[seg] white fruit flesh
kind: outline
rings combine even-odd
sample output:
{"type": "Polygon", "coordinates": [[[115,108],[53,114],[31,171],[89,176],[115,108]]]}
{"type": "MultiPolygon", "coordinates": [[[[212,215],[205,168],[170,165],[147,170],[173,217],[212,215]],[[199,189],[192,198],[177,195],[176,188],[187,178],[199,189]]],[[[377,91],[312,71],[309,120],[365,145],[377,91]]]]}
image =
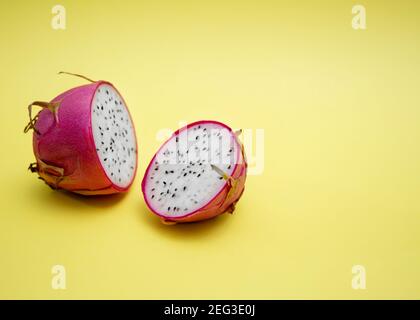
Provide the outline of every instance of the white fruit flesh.
{"type": "Polygon", "coordinates": [[[111,86],[107,84],[102,84],[97,89],[92,102],[91,117],[92,130],[97,153],[104,170],[111,182],[119,187],[124,188],[130,184],[134,177],[137,159],[136,140],[132,122],[128,111],[123,100],[116,90],[111,86]]]}
{"type": "Polygon", "coordinates": [[[146,174],[145,195],[149,205],[156,213],[168,217],[180,217],[194,212],[208,204],[225,186],[226,181],[212,166],[212,164],[228,175],[232,174],[240,156],[240,147],[233,132],[227,128],[215,122],[202,122],[185,129],[181,129],[179,133],[167,141],[158,152],[152,162],[146,174]]]}

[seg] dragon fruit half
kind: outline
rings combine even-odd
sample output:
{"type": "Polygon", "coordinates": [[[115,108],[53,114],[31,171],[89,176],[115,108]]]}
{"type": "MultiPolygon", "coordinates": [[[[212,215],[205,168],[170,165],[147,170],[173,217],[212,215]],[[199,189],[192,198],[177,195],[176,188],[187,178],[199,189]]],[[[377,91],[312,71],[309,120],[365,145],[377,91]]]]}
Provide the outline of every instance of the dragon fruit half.
{"type": "Polygon", "coordinates": [[[36,101],[28,107],[30,120],[24,131],[34,130],[33,135],[33,150],[37,161],[31,164],[29,168],[32,172],[37,172],[42,180],[55,189],[63,189],[85,195],[112,194],[128,190],[134,179],[137,167],[137,142],[133,123],[125,102],[117,90],[111,83],[104,81],[93,81],[80,75],[76,75],[88,80],[92,83],[71,89],[59,95],[50,102],[44,102],[36,101]],[[32,106],[38,106],[44,109],[32,118],[32,106]]]}
{"type": "Polygon", "coordinates": [[[190,124],[176,131],[161,147],[151,161],[146,170],[142,183],[142,191],[147,205],[156,215],[160,216],[164,223],[192,222],[211,218],[226,212],[232,213],[238,200],[243,194],[246,177],[247,165],[243,147],[238,138],[239,132],[233,132],[227,125],[214,121],[198,121],[190,124]]]}

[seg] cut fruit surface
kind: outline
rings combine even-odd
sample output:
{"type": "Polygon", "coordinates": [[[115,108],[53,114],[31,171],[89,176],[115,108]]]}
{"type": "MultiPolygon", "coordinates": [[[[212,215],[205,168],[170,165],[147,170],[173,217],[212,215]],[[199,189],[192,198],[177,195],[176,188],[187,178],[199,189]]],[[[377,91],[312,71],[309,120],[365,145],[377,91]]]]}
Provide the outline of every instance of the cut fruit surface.
{"type": "Polygon", "coordinates": [[[169,221],[196,221],[212,217],[228,210],[233,203],[237,201],[243,190],[246,173],[246,165],[241,144],[236,135],[230,128],[220,122],[212,121],[200,121],[189,125],[175,132],[171,138],[163,144],[150,163],[143,180],[142,186],[145,199],[150,209],[155,213],[169,221]]]}
{"type": "Polygon", "coordinates": [[[130,116],[123,100],[119,94],[114,88],[107,84],[103,84],[97,88],[92,104],[91,113],[92,130],[97,153],[101,163],[109,179],[116,185],[123,188],[130,184],[134,176],[136,164],[136,141],[133,127],[130,116]]]}

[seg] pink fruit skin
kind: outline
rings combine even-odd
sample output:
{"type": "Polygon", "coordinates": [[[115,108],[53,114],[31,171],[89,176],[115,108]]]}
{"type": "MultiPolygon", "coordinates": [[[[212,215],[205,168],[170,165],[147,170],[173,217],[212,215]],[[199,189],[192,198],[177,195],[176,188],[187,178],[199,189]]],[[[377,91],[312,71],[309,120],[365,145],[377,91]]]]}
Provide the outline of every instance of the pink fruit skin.
{"type": "MultiPolygon", "coordinates": [[[[231,128],[220,122],[209,120],[202,120],[187,125],[187,126],[176,131],[170,139],[181,131],[199,124],[212,123],[222,126],[229,130],[235,139],[238,146],[238,163],[236,164],[231,176],[235,181],[236,185],[234,190],[229,194],[232,188],[227,182],[220,192],[203,207],[195,211],[184,216],[176,217],[170,217],[164,216],[156,212],[150,204],[146,196],[146,191],[147,184],[146,180],[147,174],[151,165],[154,161],[156,156],[152,159],[146,170],[142,183],[142,190],[145,201],[148,206],[156,215],[160,216],[163,222],[169,224],[174,223],[195,222],[212,218],[227,212],[233,213],[236,203],[238,202],[244,191],[247,171],[247,164],[242,144],[238,139],[236,135],[231,128]]],[[[165,145],[165,141],[161,148],[165,145]]]]}
{"type": "Polygon", "coordinates": [[[42,162],[48,165],[64,169],[64,178],[56,184],[58,180],[54,171],[50,174],[41,169],[38,173],[45,182],[54,188],[62,189],[86,195],[102,195],[123,192],[128,190],[132,182],[127,187],[122,188],[112,183],[103,169],[96,151],[91,124],[91,106],[93,98],[98,87],[103,84],[107,84],[111,86],[118,92],[112,84],[104,81],[99,81],[71,89],[54,98],[51,102],[59,102],[58,115],[58,124],[50,110],[45,109],[40,112],[35,127],[40,133],[33,132],[33,150],[39,167],[42,162]]]}

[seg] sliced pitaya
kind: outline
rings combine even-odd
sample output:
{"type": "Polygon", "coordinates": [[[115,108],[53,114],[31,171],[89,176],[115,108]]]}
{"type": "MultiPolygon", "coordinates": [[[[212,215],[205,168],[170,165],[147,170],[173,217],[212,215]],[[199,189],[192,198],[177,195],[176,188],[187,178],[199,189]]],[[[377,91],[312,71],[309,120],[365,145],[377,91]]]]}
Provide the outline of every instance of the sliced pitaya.
{"type": "Polygon", "coordinates": [[[109,194],[126,191],[132,183],[136,173],[137,165],[137,145],[134,126],[125,102],[117,90],[111,83],[104,81],[92,81],[92,83],[71,89],[59,95],[50,102],[34,102],[29,107],[29,113],[30,121],[25,130],[33,129],[33,149],[37,161],[30,166],[31,172],[37,172],[41,179],[54,189],[62,189],[86,195],[109,194]],[[31,111],[34,105],[44,108],[32,120],[31,111]]]}
{"type": "Polygon", "coordinates": [[[237,202],[243,193],[245,184],[247,167],[244,151],[236,133],[224,124],[214,121],[200,121],[192,123],[177,131],[163,144],[151,161],[145,173],[142,183],[142,189],[145,201],[152,212],[161,217],[162,221],[166,223],[189,222],[197,221],[211,218],[226,212],[232,213],[237,202]]]}

